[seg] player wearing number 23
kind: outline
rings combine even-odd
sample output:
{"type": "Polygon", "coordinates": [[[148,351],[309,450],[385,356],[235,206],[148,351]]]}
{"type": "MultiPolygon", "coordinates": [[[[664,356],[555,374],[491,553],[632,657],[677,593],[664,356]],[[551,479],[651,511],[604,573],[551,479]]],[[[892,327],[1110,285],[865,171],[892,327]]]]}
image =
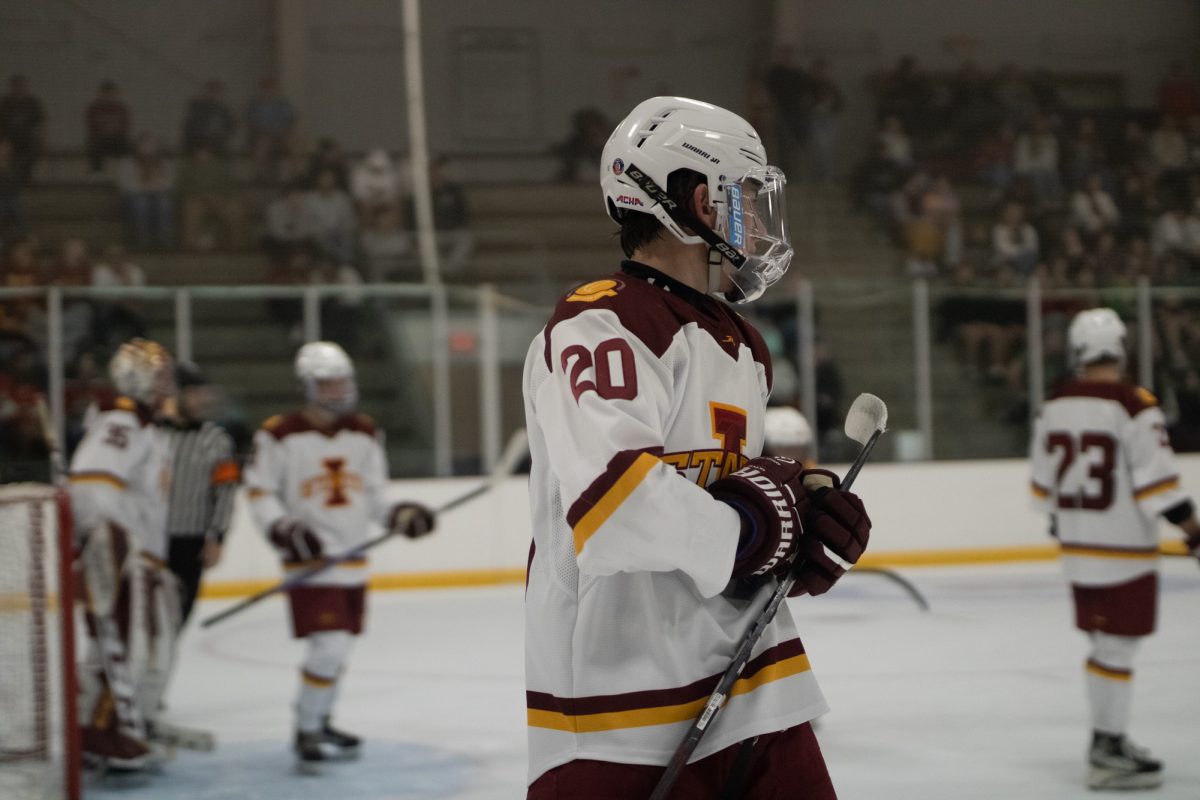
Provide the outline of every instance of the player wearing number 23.
{"type": "MultiPolygon", "coordinates": [[[[759,333],[728,304],[754,299],[784,274],[792,253],[784,228],[783,175],[767,163],[761,142],[749,123],[722,108],[683,98],[657,96],[637,106],[611,136],[600,167],[603,193],[627,258],[616,273],[576,286],[564,296],[525,358],[524,393],[532,462],[530,488],[533,534],[526,601],[526,691],[531,799],[613,800],[648,797],[680,739],[724,671],[762,604],[726,589],[737,579],[767,582],[793,568],[802,591],[820,595],[863,553],[870,524],[860,502],[826,473],[785,458],[762,458],[764,415],[772,380],[770,356],[759,333]]],[[[831,799],[834,791],[809,721],[828,709],[786,605],[762,635],[727,704],[676,784],[676,797],[715,798],[744,741],[757,739],[744,797],[831,799]]]]}
{"type": "Polygon", "coordinates": [[[1052,529],[1060,541],[1063,568],[1073,590],[1077,627],[1088,634],[1092,646],[1085,668],[1093,732],[1088,785],[1095,789],[1149,788],[1161,783],[1161,764],[1124,737],[1129,718],[1133,657],[1141,638],[1153,632],[1156,620],[1158,560],[1157,517],[1161,516],[1184,529],[1192,553],[1200,554],[1200,526],[1195,519],[1193,505],[1181,486],[1162,411],[1151,393],[1124,380],[1126,327],[1112,309],[1100,308],[1079,313],[1069,327],[1068,342],[1076,374],[1046,403],[1037,422],[1031,446],[1032,490],[1036,507],[1052,516],[1052,529]]]}

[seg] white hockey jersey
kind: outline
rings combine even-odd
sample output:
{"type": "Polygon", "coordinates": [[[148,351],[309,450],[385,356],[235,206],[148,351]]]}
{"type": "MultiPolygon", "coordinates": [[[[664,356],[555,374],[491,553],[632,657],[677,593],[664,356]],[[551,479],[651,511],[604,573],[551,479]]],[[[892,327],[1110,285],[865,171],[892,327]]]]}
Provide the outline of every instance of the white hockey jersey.
{"type": "Polygon", "coordinates": [[[155,425],[150,410],[125,396],[90,409],[85,435],[72,456],[69,474],[69,490],[76,530],[83,535],[105,521],[112,521],[122,526],[134,539],[139,550],[162,563],[166,557],[166,523],[171,476],[167,436],[155,425]]]}
{"type": "MultiPolygon", "coordinates": [[[[550,322],[533,341],[524,366],[524,395],[532,461],[530,488],[533,531],[526,600],[526,668],[530,782],[548,770],[575,758],[663,766],[713,688],[763,603],[723,596],[733,565],[741,525],[737,513],[702,488],[762,452],[764,409],[770,386],[770,358],[756,330],[726,306],[641,264],[625,261],[619,274],[578,287],[560,302],[550,322]]],[[[827,710],[786,604],[759,642],[728,703],[692,758],[699,759],[745,738],[801,724],[827,710]]]]}
{"type": "Polygon", "coordinates": [[[1032,477],[1031,487],[1036,507],[1055,516],[1065,573],[1073,583],[1095,586],[1121,583],[1158,569],[1157,515],[1188,500],[1182,488],[1161,411],[1152,393],[1130,384],[1078,380],[1066,384],[1045,405],[1036,423],[1031,446],[1032,477]]]}
{"type": "MultiPolygon", "coordinates": [[[[325,554],[340,554],[360,545],[372,536],[371,523],[383,524],[389,507],[384,497],[388,476],[381,435],[370,418],[360,414],[343,415],[331,429],[316,428],[301,411],[269,418],[255,434],[253,454],[243,474],[251,513],[263,532],[284,516],[304,521],[319,537],[325,554]]],[[[366,582],[366,557],[342,563],[305,581],[313,585],[357,586],[366,582]]],[[[289,569],[302,569],[310,564],[292,564],[289,569]]]]}

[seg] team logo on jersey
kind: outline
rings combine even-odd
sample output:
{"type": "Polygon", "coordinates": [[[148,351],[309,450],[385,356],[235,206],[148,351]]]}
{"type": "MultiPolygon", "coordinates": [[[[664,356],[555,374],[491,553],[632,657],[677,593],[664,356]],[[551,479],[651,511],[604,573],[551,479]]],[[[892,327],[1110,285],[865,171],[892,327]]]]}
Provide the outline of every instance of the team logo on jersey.
{"type": "Polygon", "coordinates": [[[602,298],[614,296],[625,285],[619,281],[611,279],[589,282],[577,288],[566,298],[566,302],[594,302],[602,298]]]}
{"type": "Polygon", "coordinates": [[[305,480],[301,485],[301,496],[307,499],[317,494],[325,494],[324,507],[341,507],[350,505],[351,501],[348,493],[352,491],[363,491],[363,481],[361,475],[345,470],[345,458],[335,457],[322,459],[323,473],[315,477],[305,480]]]}
{"type": "Polygon", "coordinates": [[[719,443],[719,447],[664,454],[660,459],[676,468],[680,474],[693,480],[702,488],[714,481],[740,469],[750,461],[744,452],[747,443],[748,429],[748,413],[740,407],[713,401],[709,403],[712,437],[719,443]]]}
{"type": "Polygon", "coordinates": [[[624,171],[625,165],[622,159],[616,158],[612,164],[612,171],[614,175],[621,175],[624,171]]]}

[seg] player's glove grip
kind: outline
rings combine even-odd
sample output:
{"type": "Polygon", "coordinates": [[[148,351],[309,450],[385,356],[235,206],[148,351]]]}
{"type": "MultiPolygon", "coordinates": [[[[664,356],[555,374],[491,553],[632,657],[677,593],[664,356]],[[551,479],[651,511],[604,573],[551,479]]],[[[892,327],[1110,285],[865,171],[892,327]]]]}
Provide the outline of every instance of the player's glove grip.
{"type": "Polygon", "coordinates": [[[762,576],[781,568],[795,551],[800,532],[800,524],[796,506],[805,496],[799,477],[803,469],[799,463],[787,458],[775,457],[760,457],[751,460],[743,467],[710,485],[707,490],[717,499],[733,507],[740,515],[742,526],[732,577],[762,576]]]}
{"type": "Polygon", "coordinates": [[[436,517],[432,510],[422,504],[407,502],[401,502],[393,506],[389,514],[388,529],[392,535],[402,535],[412,539],[419,538],[433,532],[436,526],[436,517]]]}
{"type": "Polygon", "coordinates": [[[801,515],[803,534],[799,543],[795,571],[796,583],[791,595],[807,594],[818,595],[828,591],[847,570],[860,559],[868,544],[871,527],[871,522],[858,495],[840,489],[840,482],[835,475],[824,470],[809,470],[801,477],[806,489],[806,503],[801,515]]]}
{"type": "Polygon", "coordinates": [[[321,541],[308,525],[299,520],[285,517],[271,525],[268,535],[270,540],[286,563],[294,563],[315,560],[323,554],[321,541]]]}

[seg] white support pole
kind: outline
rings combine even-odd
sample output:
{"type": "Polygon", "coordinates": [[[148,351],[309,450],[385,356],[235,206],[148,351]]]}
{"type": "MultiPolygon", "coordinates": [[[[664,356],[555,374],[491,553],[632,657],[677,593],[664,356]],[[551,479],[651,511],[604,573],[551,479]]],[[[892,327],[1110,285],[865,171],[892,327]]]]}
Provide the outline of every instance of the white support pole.
{"type": "Polygon", "coordinates": [[[309,286],[304,288],[303,301],[303,319],[302,328],[305,343],[321,340],[320,294],[315,286],[309,286]]]}
{"type": "MultiPolygon", "coordinates": [[[[806,279],[800,279],[796,299],[796,310],[798,325],[798,364],[801,389],[801,409],[814,432],[818,430],[817,423],[817,397],[815,351],[815,307],[812,283],[806,279]]],[[[819,463],[819,438],[814,436],[812,451],[812,458],[819,463]]]]}
{"type": "Polygon", "coordinates": [[[193,361],[192,310],[190,292],[184,288],[176,291],[175,296],[175,353],[177,360],[193,361]]]}
{"type": "Polygon", "coordinates": [[[490,475],[499,460],[502,434],[501,403],[501,376],[499,352],[499,326],[495,288],[491,283],[480,286],[478,297],[478,316],[480,372],[480,418],[482,471],[490,475]]]}
{"type": "Polygon", "coordinates": [[[1154,387],[1153,306],[1149,276],[1143,275],[1138,278],[1137,287],[1138,379],[1140,385],[1153,393],[1154,387]]]}
{"type": "Polygon", "coordinates": [[[1029,278],[1026,305],[1026,315],[1028,366],[1028,382],[1030,417],[1031,424],[1040,413],[1045,394],[1044,381],[1044,366],[1043,327],[1041,307],[1041,286],[1035,274],[1029,278]]]}
{"type": "Polygon", "coordinates": [[[919,278],[913,281],[913,326],[915,373],[915,393],[917,422],[922,441],[922,458],[933,459],[934,449],[930,308],[928,279],[919,278]]]}
{"type": "Polygon", "coordinates": [[[433,217],[429,172],[429,154],[424,93],[419,0],[402,0],[407,111],[410,145],[410,155],[418,247],[426,282],[432,285],[441,283],[440,263],[433,217]]]}
{"type": "Polygon", "coordinates": [[[63,305],[61,288],[49,287],[47,295],[47,360],[48,378],[47,393],[52,424],[60,446],[65,447],[65,375],[63,329],[63,305]]]}
{"type": "Polygon", "coordinates": [[[440,283],[431,286],[430,304],[431,312],[431,343],[432,389],[434,433],[434,456],[435,474],[441,478],[452,475],[452,452],[453,438],[451,412],[451,396],[448,305],[446,290],[440,283]]]}

